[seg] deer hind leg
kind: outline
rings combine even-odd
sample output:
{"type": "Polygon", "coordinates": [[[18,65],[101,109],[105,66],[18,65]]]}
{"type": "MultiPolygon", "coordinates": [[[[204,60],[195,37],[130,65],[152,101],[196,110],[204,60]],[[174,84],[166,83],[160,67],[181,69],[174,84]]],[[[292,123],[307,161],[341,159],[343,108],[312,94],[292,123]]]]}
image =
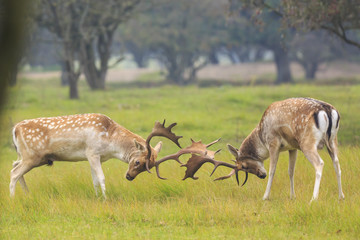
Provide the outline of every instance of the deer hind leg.
{"type": "Polygon", "coordinates": [[[25,174],[33,168],[33,166],[28,164],[23,161],[17,161],[13,164],[14,168],[11,170],[10,179],[10,183],[9,187],[10,191],[10,195],[12,198],[15,194],[15,188],[17,181],[19,181],[23,189],[26,191],[28,190],[24,179],[23,176],[25,174]]]}
{"type": "Polygon", "coordinates": [[[294,179],[295,165],[297,157],[297,150],[289,150],[289,166],[288,170],[290,181],[290,197],[291,199],[295,199],[294,183],[294,179]]]}
{"type": "Polygon", "coordinates": [[[106,199],[105,188],[105,178],[101,165],[100,156],[95,154],[90,153],[86,153],[87,157],[90,164],[93,179],[94,189],[95,187],[95,192],[97,192],[98,185],[100,185],[104,198],[106,199]]]}
{"type": "MultiPolygon", "coordinates": [[[[29,192],[27,185],[25,181],[24,176],[20,176],[19,180],[18,180],[24,192],[27,193],[29,192]]],[[[14,168],[21,163],[21,160],[18,160],[14,162],[12,166],[14,167],[12,168],[14,168]]]]}
{"type": "Polygon", "coordinates": [[[321,181],[322,174],[324,163],[324,162],[319,155],[316,149],[312,149],[308,150],[302,150],[305,156],[315,168],[316,175],[313,194],[311,201],[317,200],[318,199],[320,183],[321,181]]]}
{"type": "Polygon", "coordinates": [[[345,198],[344,194],[342,190],[341,177],[341,171],[339,161],[337,154],[338,151],[337,146],[337,139],[336,137],[331,141],[329,143],[328,152],[330,156],[332,159],[334,168],[336,173],[338,185],[339,197],[340,200],[345,199],[345,198]]]}
{"type": "Polygon", "coordinates": [[[263,198],[263,200],[267,200],[269,199],[272,183],[276,169],[277,162],[279,157],[279,152],[280,142],[275,141],[270,147],[269,151],[270,159],[269,172],[269,176],[267,185],[263,198]]]}

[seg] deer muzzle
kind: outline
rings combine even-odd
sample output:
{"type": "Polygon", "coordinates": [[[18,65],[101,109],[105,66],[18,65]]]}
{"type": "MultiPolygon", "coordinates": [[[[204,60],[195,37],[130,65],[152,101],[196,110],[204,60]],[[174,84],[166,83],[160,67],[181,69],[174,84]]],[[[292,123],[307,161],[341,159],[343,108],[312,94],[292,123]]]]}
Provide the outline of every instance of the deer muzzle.
{"type": "Polygon", "coordinates": [[[129,176],[131,175],[127,173],[126,175],[126,179],[130,181],[134,180],[136,178],[131,176],[129,176]]]}

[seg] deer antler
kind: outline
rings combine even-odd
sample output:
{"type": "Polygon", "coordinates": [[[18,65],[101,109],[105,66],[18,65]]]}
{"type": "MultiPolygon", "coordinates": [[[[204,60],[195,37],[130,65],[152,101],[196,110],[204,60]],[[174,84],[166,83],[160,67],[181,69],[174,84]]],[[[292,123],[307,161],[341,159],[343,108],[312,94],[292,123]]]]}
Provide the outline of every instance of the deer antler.
{"type": "MultiPolygon", "coordinates": [[[[155,164],[157,175],[160,179],[167,179],[162,177],[161,177],[159,173],[159,165],[163,162],[167,161],[168,160],[174,160],[181,164],[182,165],[184,165],[179,159],[181,155],[190,153],[193,154],[198,154],[202,156],[207,156],[211,158],[213,158],[216,153],[220,151],[221,150],[215,151],[209,151],[207,148],[221,140],[219,139],[218,139],[206,145],[201,142],[202,141],[196,142],[192,139],[191,138],[192,143],[191,145],[185,148],[178,151],[177,153],[166,156],[159,160],[155,162],[155,164]]],[[[200,168],[200,167],[201,166],[197,167],[200,168]]]]}
{"type": "Polygon", "coordinates": [[[150,143],[151,139],[155,136],[160,136],[165,137],[169,139],[175,143],[180,149],[181,147],[178,141],[183,136],[177,136],[172,132],[171,131],[172,128],[177,125],[177,123],[173,123],[171,124],[167,127],[165,127],[165,119],[162,124],[160,122],[156,121],[153,129],[149,136],[147,137],[146,141],[146,145],[148,152],[148,154],[146,160],[146,170],[150,173],[149,165],[151,154],[151,148],[150,143]]]}
{"type": "MultiPolygon", "coordinates": [[[[214,181],[226,179],[230,177],[235,174],[236,176],[237,183],[239,186],[238,171],[240,170],[237,165],[235,165],[228,163],[214,160],[214,158],[207,155],[203,156],[192,154],[191,158],[190,158],[186,164],[180,165],[187,168],[185,175],[183,179],[184,180],[189,177],[195,180],[199,178],[194,176],[194,175],[203,164],[207,162],[214,164],[214,168],[210,176],[212,176],[216,169],[220,166],[224,166],[234,169],[228,175],[215,179],[214,181]]],[[[247,182],[248,177],[248,173],[246,171],[246,177],[244,182],[242,186],[247,182]]]]}

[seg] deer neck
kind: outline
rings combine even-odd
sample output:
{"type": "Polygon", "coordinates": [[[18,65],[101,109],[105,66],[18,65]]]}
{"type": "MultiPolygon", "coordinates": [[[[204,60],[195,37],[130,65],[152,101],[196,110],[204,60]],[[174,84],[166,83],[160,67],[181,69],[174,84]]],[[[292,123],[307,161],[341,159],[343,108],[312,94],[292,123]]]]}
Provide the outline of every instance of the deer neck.
{"type": "Polygon", "coordinates": [[[260,131],[259,127],[257,127],[251,132],[250,136],[249,134],[242,143],[239,150],[241,160],[242,159],[252,159],[258,161],[264,161],[269,155],[268,149],[267,149],[262,140],[260,137],[260,131]]]}
{"type": "Polygon", "coordinates": [[[144,144],[145,146],[145,140],[138,135],[135,134],[126,129],[119,125],[116,125],[112,131],[109,131],[111,135],[108,137],[112,139],[111,140],[110,142],[112,151],[111,157],[119,159],[124,162],[129,163],[130,161],[133,157],[133,155],[137,153],[137,148],[135,147],[134,140],[135,139],[139,142],[144,144]]]}

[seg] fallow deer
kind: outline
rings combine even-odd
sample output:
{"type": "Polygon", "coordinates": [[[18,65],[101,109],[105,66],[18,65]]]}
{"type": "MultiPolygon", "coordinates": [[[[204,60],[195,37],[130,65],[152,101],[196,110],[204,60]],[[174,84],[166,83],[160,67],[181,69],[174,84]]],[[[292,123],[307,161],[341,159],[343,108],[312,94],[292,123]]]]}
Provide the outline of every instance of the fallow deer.
{"type": "Polygon", "coordinates": [[[152,132],[146,141],[144,139],[121,126],[107,116],[100,114],[82,114],[76,115],[31,119],[23,121],[15,125],[13,129],[13,140],[18,156],[18,160],[13,163],[10,180],[10,195],[14,197],[16,183],[19,181],[24,191],[28,191],[23,175],[35,167],[46,165],[52,165],[54,161],[67,161],[72,162],[89,160],[96,195],[99,185],[105,198],[105,179],[103,171],[100,164],[111,158],[117,158],[129,164],[128,170],[126,174],[126,179],[132,180],[140,173],[154,166],[158,169],[159,163],[155,163],[162,146],[160,141],[153,149],[150,145],[151,138],[155,136],[162,136],[168,138],[180,147],[179,141],[180,136],[176,136],[171,130],[176,124],[175,122],[166,128],[165,123],[161,124],[157,121],[152,132]]]}
{"type": "Polygon", "coordinates": [[[290,179],[290,197],[295,199],[294,182],[294,176],[295,164],[297,156],[297,150],[301,150],[315,169],[316,176],[312,200],[317,200],[319,193],[319,189],[324,163],[317,150],[326,146],[329,154],[332,159],[337,178],[338,186],[339,199],[344,199],[341,183],[341,171],[338,157],[337,134],[339,127],[340,116],[337,110],[331,105],[322,101],[309,98],[291,98],[289,99],[272,103],[266,110],[263,115],[259,124],[242,143],[239,150],[229,144],[228,149],[236,157],[236,165],[216,161],[205,156],[194,156],[187,162],[189,175],[187,176],[192,177],[197,170],[203,163],[208,162],[215,164],[214,172],[218,166],[223,165],[234,169],[229,175],[214,180],[218,180],[228,178],[235,174],[238,182],[238,171],[243,171],[247,174],[243,185],[247,182],[248,173],[252,173],[262,179],[266,177],[266,172],[263,162],[270,157],[269,176],[267,185],[263,200],[269,199],[270,191],[280,151],[289,151],[289,166],[288,171],[290,179]]]}

